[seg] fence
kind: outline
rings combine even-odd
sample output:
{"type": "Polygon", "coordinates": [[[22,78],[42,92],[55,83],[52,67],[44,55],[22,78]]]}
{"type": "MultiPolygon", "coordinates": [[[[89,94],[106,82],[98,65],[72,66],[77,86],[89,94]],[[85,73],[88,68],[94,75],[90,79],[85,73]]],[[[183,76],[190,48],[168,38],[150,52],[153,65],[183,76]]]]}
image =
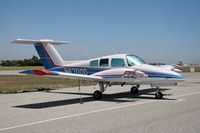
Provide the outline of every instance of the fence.
{"type": "Polygon", "coordinates": [[[180,70],[182,70],[182,72],[200,72],[200,67],[194,67],[191,66],[187,67],[180,67],[180,70]]]}

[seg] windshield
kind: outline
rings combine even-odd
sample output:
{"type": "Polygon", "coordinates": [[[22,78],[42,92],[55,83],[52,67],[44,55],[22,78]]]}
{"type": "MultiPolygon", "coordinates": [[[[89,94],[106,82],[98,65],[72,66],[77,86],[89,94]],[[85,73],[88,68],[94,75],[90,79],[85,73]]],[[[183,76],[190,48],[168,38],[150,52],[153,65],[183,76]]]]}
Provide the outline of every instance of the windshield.
{"type": "Polygon", "coordinates": [[[127,60],[128,66],[133,66],[137,65],[146,64],[144,60],[137,56],[133,55],[127,55],[127,60]]]}

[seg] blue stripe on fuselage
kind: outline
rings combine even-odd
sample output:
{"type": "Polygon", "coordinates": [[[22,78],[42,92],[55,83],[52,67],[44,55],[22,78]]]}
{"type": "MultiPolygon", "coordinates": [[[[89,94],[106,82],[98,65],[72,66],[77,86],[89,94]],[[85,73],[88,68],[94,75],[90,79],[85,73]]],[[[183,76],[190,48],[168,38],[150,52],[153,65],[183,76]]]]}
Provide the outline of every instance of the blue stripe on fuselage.
{"type": "Polygon", "coordinates": [[[106,69],[95,68],[83,67],[75,67],[71,66],[73,67],[65,66],[67,67],[55,67],[48,70],[53,71],[66,72],[70,73],[79,74],[90,75],[104,70],[108,70],[106,69]]]}

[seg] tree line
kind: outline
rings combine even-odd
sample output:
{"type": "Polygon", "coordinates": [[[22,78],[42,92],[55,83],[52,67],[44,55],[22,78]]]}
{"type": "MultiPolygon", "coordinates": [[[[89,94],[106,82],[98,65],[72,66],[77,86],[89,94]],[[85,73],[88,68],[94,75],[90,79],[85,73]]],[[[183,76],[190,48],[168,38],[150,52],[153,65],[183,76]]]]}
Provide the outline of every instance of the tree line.
{"type": "Polygon", "coordinates": [[[20,60],[3,60],[1,65],[4,66],[42,66],[42,63],[40,61],[38,57],[33,55],[32,58],[28,59],[20,60]]]}

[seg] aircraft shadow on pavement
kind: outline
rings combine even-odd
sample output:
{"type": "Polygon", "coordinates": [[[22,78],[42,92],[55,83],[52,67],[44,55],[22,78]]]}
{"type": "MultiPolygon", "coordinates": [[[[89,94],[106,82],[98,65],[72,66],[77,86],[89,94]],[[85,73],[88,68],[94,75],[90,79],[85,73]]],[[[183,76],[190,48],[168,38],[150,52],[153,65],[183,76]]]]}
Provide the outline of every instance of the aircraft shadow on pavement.
{"type": "MultiPolygon", "coordinates": [[[[98,101],[114,102],[118,103],[125,102],[134,102],[139,100],[140,99],[155,99],[154,96],[152,97],[151,95],[154,95],[155,89],[151,88],[147,89],[141,90],[140,91],[138,95],[131,95],[129,91],[112,94],[103,94],[103,96],[101,100],[98,101]],[[143,96],[144,95],[146,96],[143,96]],[[150,96],[147,96],[148,95],[150,96]]],[[[43,102],[30,104],[20,105],[15,106],[13,107],[23,108],[36,109],[40,109],[54,107],[67,105],[80,103],[80,98],[75,98],[73,99],[68,99],[55,101],[43,102]]],[[[82,96],[85,95],[90,96],[88,97],[82,97],[82,101],[84,103],[91,102],[95,101],[92,93],[81,93],[82,96]]],[[[45,91],[45,93],[50,93],[67,94],[76,95],[80,95],[80,93],[66,92],[61,92],[49,91],[45,91]]],[[[163,98],[162,100],[175,100],[177,99],[169,98],[163,98]]],[[[170,89],[159,89],[164,92],[165,91],[170,89]]],[[[170,95],[169,93],[168,95],[170,95]]],[[[158,99],[160,100],[162,99],[158,99]]]]}

